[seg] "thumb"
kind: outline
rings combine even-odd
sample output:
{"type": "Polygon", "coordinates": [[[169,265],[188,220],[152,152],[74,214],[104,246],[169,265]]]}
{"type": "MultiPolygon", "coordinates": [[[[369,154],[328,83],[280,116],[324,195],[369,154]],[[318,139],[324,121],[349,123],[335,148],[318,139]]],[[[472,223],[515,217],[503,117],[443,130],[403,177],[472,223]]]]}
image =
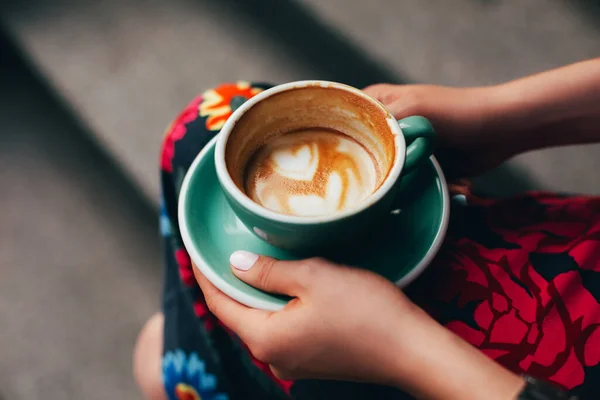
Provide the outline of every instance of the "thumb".
{"type": "Polygon", "coordinates": [[[302,261],[281,261],[270,257],[262,256],[246,251],[241,250],[233,253],[230,258],[230,262],[233,272],[238,278],[256,288],[269,292],[293,296],[298,296],[302,290],[306,288],[306,276],[302,261]]]}

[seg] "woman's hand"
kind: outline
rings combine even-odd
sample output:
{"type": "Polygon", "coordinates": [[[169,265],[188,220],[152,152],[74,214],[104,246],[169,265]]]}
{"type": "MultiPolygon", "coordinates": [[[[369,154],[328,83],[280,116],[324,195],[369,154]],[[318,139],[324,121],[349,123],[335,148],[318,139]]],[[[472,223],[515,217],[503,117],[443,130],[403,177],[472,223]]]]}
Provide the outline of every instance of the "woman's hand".
{"type": "Polygon", "coordinates": [[[380,101],[399,119],[412,115],[421,115],[430,119],[438,134],[437,156],[449,177],[466,177],[479,174],[522,152],[548,147],[595,142],[600,141],[600,90],[600,57],[498,85],[486,87],[456,88],[428,85],[401,85],[379,84],[365,88],[364,92],[380,101]]]}
{"type": "Polygon", "coordinates": [[[517,140],[511,140],[511,136],[503,133],[501,126],[494,123],[492,116],[497,108],[496,101],[497,95],[494,88],[456,88],[428,85],[401,85],[379,84],[364,88],[364,92],[382,102],[397,119],[413,115],[421,115],[430,119],[438,134],[435,153],[445,172],[450,178],[474,176],[485,172],[518,153],[521,149],[517,140]]]}
{"type": "Polygon", "coordinates": [[[234,275],[251,285],[265,291],[289,295],[294,297],[282,311],[274,312],[251,309],[236,302],[218,290],[194,267],[195,273],[210,310],[245,343],[256,358],[269,364],[275,375],[283,379],[317,378],[321,379],[363,381],[398,386],[420,397],[435,399],[484,398],[491,400],[513,400],[521,385],[520,379],[502,368],[434,321],[390,282],[372,272],[333,264],[323,259],[312,259],[300,261],[281,261],[238,250],[231,256],[234,275]]]}
{"type": "Polygon", "coordinates": [[[405,350],[398,348],[399,336],[406,336],[406,346],[410,346],[411,339],[408,335],[411,326],[422,313],[393,284],[378,275],[362,270],[335,265],[323,259],[311,259],[296,262],[281,261],[244,252],[235,252],[230,259],[235,275],[251,285],[266,291],[295,296],[282,311],[273,313],[247,308],[234,301],[209,284],[203,276],[196,274],[207,302],[213,313],[245,342],[255,357],[271,365],[274,373],[283,379],[320,378],[369,381],[392,384],[396,378],[394,364],[407,355],[400,354],[405,350]]]}

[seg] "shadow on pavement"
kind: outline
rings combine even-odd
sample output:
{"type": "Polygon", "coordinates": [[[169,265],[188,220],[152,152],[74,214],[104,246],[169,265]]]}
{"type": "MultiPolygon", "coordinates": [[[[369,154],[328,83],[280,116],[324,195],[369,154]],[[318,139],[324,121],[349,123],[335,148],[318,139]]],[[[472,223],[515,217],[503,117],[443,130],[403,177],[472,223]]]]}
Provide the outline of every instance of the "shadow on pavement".
{"type": "MultiPolygon", "coordinates": [[[[132,212],[130,216],[145,224],[151,222],[151,226],[156,226],[157,210],[143,198],[142,193],[137,184],[123,174],[122,169],[118,166],[110,155],[103,150],[103,146],[96,143],[93,133],[75,118],[73,110],[58,97],[54,93],[45,80],[28,61],[26,57],[14,44],[9,36],[0,26],[0,67],[5,77],[22,77],[43,98],[48,108],[47,112],[69,122],[71,128],[61,131],[59,135],[53,138],[53,145],[64,153],[69,150],[76,150],[81,157],[86,157],[89,164],[100,170],[114,186],[114,189],[119,195],[124,207],[131,207],[132,212]]],[[[12,107],[11,102],[2,106],[8,108],[12,107]]],[[[0,82],[0,91],[4,83],[9,81],[0,82]]],[[[5,136],[11,132],[4,132],[5,136]]]]}
{"type": "MultiPolygon", "coordinates": [[[[586,20],[592,24],[600,31],[600,1],[596,0],[564,0],[568,2],[569,6],[575,9],[580,12],[581,16],[586,20]]],[[[600,55],[599,53],[595,55],[600,55]]]]}
{"type": "Polygon", "coordinates": [[[241,13],[251,21],[252,29],[264,30],[270,38],[283,42],[287,49],[298,62],[309,64],[311,68],[320,74],[319,78],[333,80],[351,85],[355,87],[362,88],[371,84],[384,82],[401,83],[407,80],[373,60],[358,47],[333,28],[322,21],[308,9],[294,1],[268,0],[218,0],[219,3],[225,3],[241,13]]]}
{"type": "Polygon", "coordinates": [[[502,198],[517,195],[524,192],[534,190],[540,190],[535,181],[530,177],[526,171],[508,163],[506,163],[493,170],[473,180],[474,186],[474,192],[478,195],[485,197],[502,198]]]}

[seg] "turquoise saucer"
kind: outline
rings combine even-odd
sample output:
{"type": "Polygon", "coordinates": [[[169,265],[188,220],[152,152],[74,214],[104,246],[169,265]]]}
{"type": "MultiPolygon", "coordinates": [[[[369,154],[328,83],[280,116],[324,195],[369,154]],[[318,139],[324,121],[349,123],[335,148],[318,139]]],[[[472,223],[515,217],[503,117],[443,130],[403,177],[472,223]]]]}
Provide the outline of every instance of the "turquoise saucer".
{"type": "MultiPolygon", "coordinates": [[[[246,228],[233,212],[226,200],[217,179],[214,161],[215,137],[203,150],[194,161],[182,185],[179,203],[179,226],[184,244],[194,263],[207,278],[219,289],[241,303],[251,307],[268,310],[278,310],[285,306],[289,298],[264,292],[252,287],[235,277],[230,270],[229,257],[235,250],[244,250],[281,259],[297,259],[298,256],[270,245],[258,238],[246,228]]],[[[449,217],[449,197],[444,176],[433,155],[428,163],[403,179],[403,186],[410,186],[410,190],[402,191],[397,208],[391,211],[388,219],[381,223],[380,230],[372,235],[372,240],[360,246],[351,246],[342,253],[322,255],[337,262],[369,269],[404,287],[421,274],[439,250],[446,233],[449,217]]]]}

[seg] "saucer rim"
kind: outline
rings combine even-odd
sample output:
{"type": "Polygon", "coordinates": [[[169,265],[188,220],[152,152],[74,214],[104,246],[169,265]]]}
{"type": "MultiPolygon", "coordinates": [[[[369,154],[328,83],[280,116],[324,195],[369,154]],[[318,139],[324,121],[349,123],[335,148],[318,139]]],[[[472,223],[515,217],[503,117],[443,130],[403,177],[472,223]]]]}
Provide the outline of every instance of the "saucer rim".
{"type": "Polygon", "coordinates": [[[178,219],[179,227],[183,243],[195,267],[206,277],[209,282],[226,295],[240,303],[249,307],[269,311],[280,311],[286,304],[282,301],[258,299],[253,296],[248,294],[229,285],[225,279],[211,268],[194,245],[187,223],[185,216],[185,211],[187,207],[187,195],[192,177],[201,161],[216,143],[218,136],[216,134],[204,147],[196,157],[190,166],[185,176],[180,189],[178,204],[178,219]]]}
{"type": "MultiPolygon", "coordinates": [[[[284,308],[287,303],[281,300],[266,300],[257,298],[231,286],[225,279],[211,268],[194,245],[185,216],[189,188],[192,177],[201,161],[216,143],[218,134],[207,143],[194,160],[186,173],[180,189],[178,204],[178,224],[183,243],[195,267],[219,290],[238,302],[249,307],[269,311],[278,311],[284,308]]],[[[442,195],[442,207],[441,222],[432,244],[426,254],[416,266],[400,279],[395,282],[396,286],[403,288],[415,280],[423,272],[440,250],[449,225],[450,203],[449,192],[445,176],[436,158],[432,155],[430,159],[440,179],[442,195]]]]}
{"type": "Polygon", "coordinates": [[[429,249],[426,254],[414,268],[400,279],[395,282],[396,286],[403,288],[407,286],[415,280],[431,263],[439,251],[446,236],[449,224],[450,214],[450,200],[449,191],[446,178],[435,156],[431,155],[429,159],[432,163],[437,173],[440,180],[443,202],[441,222],[435,237],[429,249]]]}

